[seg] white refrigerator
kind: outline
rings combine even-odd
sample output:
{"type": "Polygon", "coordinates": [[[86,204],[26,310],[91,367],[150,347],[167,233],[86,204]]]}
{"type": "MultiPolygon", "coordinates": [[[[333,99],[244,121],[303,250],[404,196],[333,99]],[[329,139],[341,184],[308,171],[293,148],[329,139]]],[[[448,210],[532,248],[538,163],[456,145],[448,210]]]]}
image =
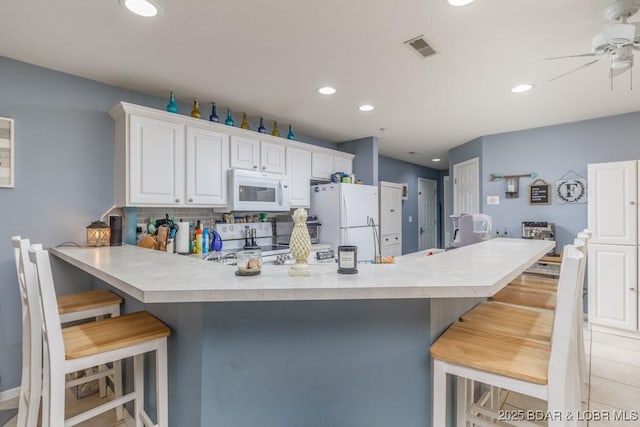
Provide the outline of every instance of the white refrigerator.
{"type": "Polygon", "coordinates": [[[319,232],[319,242],[330,244],[336,255],[338,246],[345,245],[357,246],[357,257],[359,261],[374,260],[379,247],[378,203],[378,186],[351,184],[334,183],[311,186],[310,213],[316,215],[321,225],[319,232]]]}

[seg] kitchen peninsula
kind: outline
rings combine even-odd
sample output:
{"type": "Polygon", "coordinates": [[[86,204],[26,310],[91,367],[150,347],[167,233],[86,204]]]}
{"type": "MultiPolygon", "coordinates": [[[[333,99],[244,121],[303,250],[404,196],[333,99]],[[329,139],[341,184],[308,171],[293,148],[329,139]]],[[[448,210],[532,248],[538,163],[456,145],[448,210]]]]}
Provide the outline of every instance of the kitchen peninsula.
{"type": "Polygon", "coordinates": [[[129,246],[94,248],[53,247],[50,253],[95,277],[95,287],[108,286],[125,297],[124,313],[146,309],[170,325],[174,331],[169,342],[170,425],[181,426],[429,426],[431,399],[429,345],[457,317],[481,299],[493,295],[552,248],[553,242],[515,239],[495,239],[428,257],[426,251],[397,258],[396,265],[359,265],[358,275],[338,275],[336,264],[311,265],[311,277],[288,277],[288,266],[264,265],[259,277],[236,277],[234,267],[129,246]]]}

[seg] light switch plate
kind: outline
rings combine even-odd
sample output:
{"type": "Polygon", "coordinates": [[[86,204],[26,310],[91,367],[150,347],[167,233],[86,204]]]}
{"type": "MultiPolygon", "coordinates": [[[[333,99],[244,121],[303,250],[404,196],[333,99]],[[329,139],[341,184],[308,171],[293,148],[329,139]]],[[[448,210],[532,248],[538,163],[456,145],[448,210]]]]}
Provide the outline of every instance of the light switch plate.
{"type": "Polygon", "coordinates": [[[408,216],[408,222],[411,223],[412,223],[412,218],[413,220],[412,216],[408,216]]]}
{"type": "Polygon", "coordinates": [[[487,196],[487,204],[490,205],[499,205],[500,203],[500,197],[498,196],[487,196]]]}

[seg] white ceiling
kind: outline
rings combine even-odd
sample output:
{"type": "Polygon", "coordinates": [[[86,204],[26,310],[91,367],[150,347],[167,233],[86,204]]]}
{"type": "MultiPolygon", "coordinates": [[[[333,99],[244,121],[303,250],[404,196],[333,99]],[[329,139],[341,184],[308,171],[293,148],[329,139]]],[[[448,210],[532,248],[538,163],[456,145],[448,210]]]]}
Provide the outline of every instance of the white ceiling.
{"type": "MultiPolygon", "coordinates": [[[[209,110],[206,102],[215,101],[218,106],[281,122],[281,129],[291,122],[298,133],[338,142],[374,135],[380,137],[380,154],[440,169],[446,168],[447,150],[479,136],[640,110],[640,89],[629,90],[629,72],[617,78],[611,92],[606,61],[549,84],[546,80],[589,61],[584,59],[541,61],[546,57],[590,52],[591,40],[605,25],[603,11],[613,0],[479,0],[461,9],[450,7],[445,0],[269,0],[154,0],[162,14],[152,19],[134,16],[121,6],[119,0],[22,0],[3,3],[0,30],[0,55],[154,95],[167,96],[171,89],[182,102],[199,97],[203,114],[209,110]],[[423,59],[402,43],[422,33],[438,54],[423,59]],[[533,82],[536,86],[531,93],[515,95],[508,90],[519,82],[533,82]],[[315,90],[328,83],[339,90],[334,96],[320,96],[315,90]],[[374,104],[375,112],[363,113],[356,109],[363,102],[374,104]],[[444,159],[438,164],[431,162],[432,156],[444,159]]],[[[640,83],[637,68],[632,73],[640,83]]]]}

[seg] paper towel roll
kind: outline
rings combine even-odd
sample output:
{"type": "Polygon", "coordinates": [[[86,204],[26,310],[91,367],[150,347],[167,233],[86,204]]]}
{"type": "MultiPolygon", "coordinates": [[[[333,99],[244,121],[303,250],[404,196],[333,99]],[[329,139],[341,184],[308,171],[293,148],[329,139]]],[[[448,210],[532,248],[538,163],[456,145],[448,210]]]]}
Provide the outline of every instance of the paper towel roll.
{"type": "Polygon", "coordinates": [[[189,228],[190,226],[189,222],[178,222],[178,229],[175,236],[175,249],[177,253],[182,254],[190,254],[189,248],[190,236],[189,228]]]}

